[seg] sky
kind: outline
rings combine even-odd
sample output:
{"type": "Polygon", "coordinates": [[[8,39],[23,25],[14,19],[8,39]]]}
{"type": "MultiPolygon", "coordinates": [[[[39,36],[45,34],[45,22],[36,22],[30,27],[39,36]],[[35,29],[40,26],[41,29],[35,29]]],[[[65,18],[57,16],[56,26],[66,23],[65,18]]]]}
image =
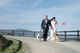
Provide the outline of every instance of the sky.
{"type": "Polygon", "coordinates": [[[56,17],[57,21],[58,21],[58,25],[57,30],[79,30],[80,28],[80,0],[0,0],[0,29],[26,29],[34,31],[39,31],[41,29],[40,26],[41,22],[44,17],[44,15],[48,15],[48,18],[51,19],[52,17],[56,17]],[[61,23],[63,23],[64,21],[65,25],[61,25],[61,23]]]}

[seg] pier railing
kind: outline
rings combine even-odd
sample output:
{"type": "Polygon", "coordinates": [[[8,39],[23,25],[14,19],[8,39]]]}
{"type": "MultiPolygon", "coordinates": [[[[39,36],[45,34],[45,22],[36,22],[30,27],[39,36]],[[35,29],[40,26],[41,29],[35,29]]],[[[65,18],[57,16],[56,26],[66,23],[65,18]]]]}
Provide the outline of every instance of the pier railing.
{"type": "MultiPolygon", "coordinates": [[[[7,35],[18,36],[23,36],[36,37],[37,34],[41,32],[38,31],[23,31],[25,30],[21,31],[17,30],[18,31],[14,30],[0,30],[0,33],[7,35]]],[[[72,31],[57,31],[57,33],[60,39],[69,40],[69,39],[80,40],[80,30],[76,30],[72,31]]]]}
{"type": "Polygon", "coordinates": [[[76,40],[80,40],[80,30],[76,30],[72,31],[58,31],[59,38],[61,36],[63,36],[63,39],[66,40],[72,39],[76,40]]]}

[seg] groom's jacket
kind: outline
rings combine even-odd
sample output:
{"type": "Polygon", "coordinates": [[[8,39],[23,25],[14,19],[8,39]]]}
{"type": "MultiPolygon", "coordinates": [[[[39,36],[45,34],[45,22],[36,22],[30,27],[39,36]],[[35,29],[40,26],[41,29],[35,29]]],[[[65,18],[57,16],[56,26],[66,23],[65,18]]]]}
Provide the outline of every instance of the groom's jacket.
{"type": "Polygon", "coordinates": [[[41,28],[44,29],[49,29],[49,26],[51,26],[51,24],[50,20],[47,19],[47,22],[46,19],[43,19],[41,24],[41,28]]]}

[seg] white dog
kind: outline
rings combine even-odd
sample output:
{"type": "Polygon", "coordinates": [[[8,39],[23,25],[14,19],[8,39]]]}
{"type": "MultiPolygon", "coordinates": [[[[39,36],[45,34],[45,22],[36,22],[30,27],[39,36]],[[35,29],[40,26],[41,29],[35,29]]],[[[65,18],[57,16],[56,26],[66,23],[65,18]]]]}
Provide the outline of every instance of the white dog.
{"type": "Polygon", "coordinates": [[[38,41],[39,39],[39,41],[43,40],[43,30],[41,28],[40,33],[38,33],[36,37],[38,41]]]}
{"type": "Polygon", "coordinates": [[[36,37],[37,39],[37,40],[41,41],[43,38],[43,36],[40,32],[39,35],[38,33],[36,37]]]}

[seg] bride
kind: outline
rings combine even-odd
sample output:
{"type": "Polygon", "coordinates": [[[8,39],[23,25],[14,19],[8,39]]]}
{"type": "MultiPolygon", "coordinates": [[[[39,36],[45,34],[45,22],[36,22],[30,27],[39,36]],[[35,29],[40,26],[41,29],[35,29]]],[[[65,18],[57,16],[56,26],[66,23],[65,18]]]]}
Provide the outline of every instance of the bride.
{"type": "Polygon", "coordinates": [[[54,17],[50,20],[51,24],[52,28],[51,27],[50,34],[50,41],[56,42],[57,40],[58,42],[58,38],[56,34],[57,32],[56,33],[57,27],[57,23],[58,25],[56,18],[54,17]]]}

